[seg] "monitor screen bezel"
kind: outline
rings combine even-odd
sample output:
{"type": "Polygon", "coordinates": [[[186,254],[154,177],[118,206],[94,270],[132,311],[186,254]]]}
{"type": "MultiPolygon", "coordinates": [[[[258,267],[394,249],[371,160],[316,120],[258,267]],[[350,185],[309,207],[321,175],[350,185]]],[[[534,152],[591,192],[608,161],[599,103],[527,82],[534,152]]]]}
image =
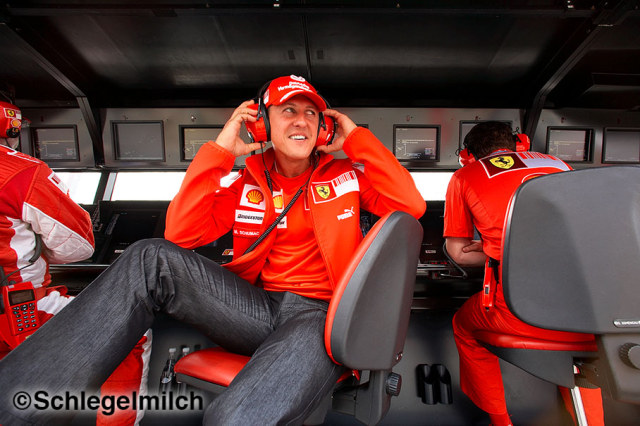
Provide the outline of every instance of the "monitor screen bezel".
{"type": "Polygon", "coordinates": [[[640,164],[640,142],[639,145],[639,152],[638,161],[618,161],[606,160],[607,138],[609,132],[623,132],[636,133],[640,136],[640,128],[635,128],[605,127],[603,131],[602,151],[601,164],[640,164]]]}
{"type": "Polygon", "coordinates": [[[80,162],[80,156],[78,136],[77,125],[49,125],[45,126],[30,126],[31,141],[33,156],[47,163],[51,162],[60,163],[73,163],[80,162]],[[75,158],[42,158],[41,155],[40,144],[37,136],[38,130],[51,130],[67,129],[73,131],[73,140],[75,148],[75,158]]]}
{"type": "Polygon", "coordinates": [[[166,150],[165,145],[164,124],[164,120],[112,120],[111,123],[112,138],[113,144],[113,153],[115,161],[128,162],[147,162],[151,163],[164,162],[166,161],[166,150]],[[154,124],[159,125],[160,129],[161,144],[162,154],[161,158],[152,158],[144,157],[128,158],[122,157],[120,152],[118,130],[118,125],[133,125],[136,124],[154,124]]]}
{"type": "Polygon", "coordinates": [[[551,132],[555,130],[570,131],[580,131],[584,132],[585,155],[583,160],[565,160],[555,155],[557,157],[568,163],[593,163],[593,140],[594,130],[593,128],[574,126],[548,126],[546,138],[545,153],[551,155],[550,152],[551,132]]]}
{"type": "Polygon", "coordinates": [[[186,158],[185,146],[186,140],[185,135],[185,131],[191,129],[218,129],[221,131],[224,127],[224,125],[179,125],[180,149],[180,162],[191,162],[194,158],[186,158]]]}
{"type": "Polygon", "coordinates": [[[398,124],[393,124],[393,153],[396,158],[401,164],[409,166],[413,164],[420,165],[438,163],[441,157],[441,125],[437,124],[414,125],[398,124]],[[400,129],[421,129],[430,130],[434,129],[436,132],[436,151],[434,159],[412,159],[398,158],[396,154],[397,138],[397,131],[400,129]]]}

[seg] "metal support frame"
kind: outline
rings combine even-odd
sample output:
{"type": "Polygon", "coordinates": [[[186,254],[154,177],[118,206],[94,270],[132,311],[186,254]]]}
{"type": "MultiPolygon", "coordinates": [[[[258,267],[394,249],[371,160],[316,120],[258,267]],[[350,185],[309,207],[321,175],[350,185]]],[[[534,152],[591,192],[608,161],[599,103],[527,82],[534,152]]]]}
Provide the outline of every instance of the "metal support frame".
{"type": "MultiPolygon", "coordinates": [[[[540,88],[533,98],[529,108],[525,112],[523,120],[523,130],[533,141],[538,123],[548,95],[587,53],[589,49],[603,29],[615,25],[623,20],[633,8],[635,1],[631,0],[619,0],[616,5],[609,9],[605,9],[602,5],[594,16],[587,18],[561,48],[557,52],[553,58],[538,77],[540,88]]],[[[603,2],[605,6],[609,2],[603,2]]]]}
{"type": "Polygon", "coordinates": [[[6,23],[0,21],[0,29],[11,38],[14,45],[22,49],[44,70],[66,89],[75,97],[85,122],[91,138],[94,154],[95,164],[104,164],[104,152],[100,128],[95,113],[91,107],[87,96],[79,86],[66,75],[48,59],[31,45],[10,26],[6,23]]]}

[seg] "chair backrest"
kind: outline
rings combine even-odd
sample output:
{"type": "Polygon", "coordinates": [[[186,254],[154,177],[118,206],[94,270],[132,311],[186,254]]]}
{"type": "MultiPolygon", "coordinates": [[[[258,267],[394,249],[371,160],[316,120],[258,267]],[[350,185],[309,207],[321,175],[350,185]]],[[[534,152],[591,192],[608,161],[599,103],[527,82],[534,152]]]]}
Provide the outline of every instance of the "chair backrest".
{"type": "Polygon", "coordinates": [[[504,234],[502,273],[505,298],[512,312],[525,322],[544,328],[591,333],[623,332],[616,320],[640,319],[640,167],[617,166],[613,167],[586,169],[542,176],[524,183],[514,195],[504,234]]]}
{"type": "Polygon", "coordinates": [[[407,213],[397,211],[388,214],[378,220],[360,245],[347,270],[337,285],[330,303],[325,330],[325,345],[328,353],[334,361],[353,369],[370,370],[388,370],[400,360],[407,332],[419,253],[423,230],[418,221],[407,213]]]}
{"type": "Polygon", "coordinates": [[[603,377],[603,385],[610,390],[614,398],[631,402],[640,402],[640,368],[619,354],[625,344],[640,345],[640,166],[613,166],[545,175],[526,182],[514,194],[503,237],[502,282],[505,299],[512,312],[524,322],[543,328],[596,334],[603,377]]]}

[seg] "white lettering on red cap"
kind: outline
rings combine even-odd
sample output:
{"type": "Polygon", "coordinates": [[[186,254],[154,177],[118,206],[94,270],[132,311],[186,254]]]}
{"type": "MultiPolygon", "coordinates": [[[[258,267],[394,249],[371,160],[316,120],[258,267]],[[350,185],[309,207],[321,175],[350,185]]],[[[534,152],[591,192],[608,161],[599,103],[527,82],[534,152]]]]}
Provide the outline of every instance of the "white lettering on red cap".
{"type": "Polygon", "coordinates": [[[303,83],[297,82],[292,82],[294,81],[290,82],[285,86],[278,86],[277,89],[279,91],[283,91],[288,90],[286,89],[293,90],[300,89],[306,91],[311,92],[309,85],[303,83]]]}

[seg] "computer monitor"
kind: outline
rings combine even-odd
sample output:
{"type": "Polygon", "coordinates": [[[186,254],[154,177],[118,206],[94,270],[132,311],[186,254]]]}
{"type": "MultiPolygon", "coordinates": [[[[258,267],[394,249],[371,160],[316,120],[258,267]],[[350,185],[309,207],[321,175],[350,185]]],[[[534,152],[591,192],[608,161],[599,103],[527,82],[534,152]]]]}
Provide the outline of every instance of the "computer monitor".
{"type": "Polygon", "coordinates": [[[602,157],[602,163],[619,163],[636,164],[640,163],[640,129],[636,128],[605,128],[604,131],[602,157]]]}
{"type": "Polygon", "coordinates": [[[435,162],[439,161],[440,155],[440,125],[394,125],[394,132],[393,151],[397,159],[402,162],[435,162]]]}
{"type": "Polygon", "coordinates": [[[592,141],[593,129],[587,128],[548,127],[547,132],[546,153],[557,157],[567,162],[587,162],[591,161],[592,141]]]}
{"type": "Polygon", "coordinates": [[[181,161],[192,161],[200,147],[210,141],[215,141],[222,130],[223,126],[217,125],[210,126],[180,126],[181,161]]]}
{"type": "Polygon", "coordinates": [[[75,125],[64,126],[32,127],[31,132],[35,157],[47,162],[66,161],[80,161],[78,144],[77,129],[75,125]]]}
{"type": "Polygon", "coordinates": [[[163,121],[112,121],[112,130],[115,153],[115,159],[126,161],[165,161],[165,156],[163,121]]]}
{"type": "Polygon", "coordinates": [[[92,259],[94,263],[109,264],[116,260],[128,246],[139,240],[150,238],[163,238],[166,219],[166,211],[170,201],[100,201],[98,205],[98,212],[94,214],[97,220],[94,224],[94,232],[96,243],[96,250],[92,259]]]}

